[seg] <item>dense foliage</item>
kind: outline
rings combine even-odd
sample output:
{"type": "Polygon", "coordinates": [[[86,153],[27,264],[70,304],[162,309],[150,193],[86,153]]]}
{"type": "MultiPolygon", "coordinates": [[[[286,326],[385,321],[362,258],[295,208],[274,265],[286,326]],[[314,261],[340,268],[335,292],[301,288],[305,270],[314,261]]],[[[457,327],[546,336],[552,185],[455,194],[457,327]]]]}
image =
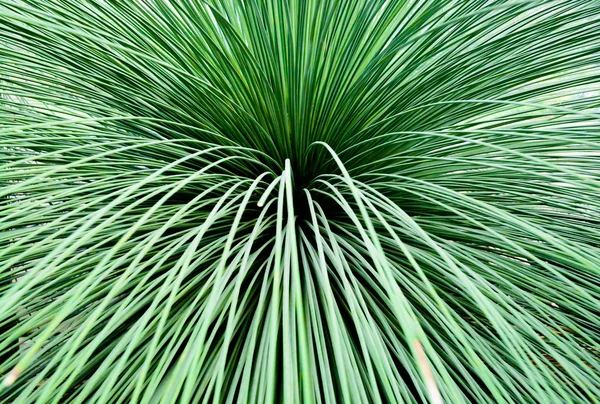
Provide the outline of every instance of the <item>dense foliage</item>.
{"type": "Polygon", "coordinates": [[[597,403],[600,385],[600,1],[589,0],[0,0],[0,367],[2,403],[335,403],[501,403],[597,403]]]}

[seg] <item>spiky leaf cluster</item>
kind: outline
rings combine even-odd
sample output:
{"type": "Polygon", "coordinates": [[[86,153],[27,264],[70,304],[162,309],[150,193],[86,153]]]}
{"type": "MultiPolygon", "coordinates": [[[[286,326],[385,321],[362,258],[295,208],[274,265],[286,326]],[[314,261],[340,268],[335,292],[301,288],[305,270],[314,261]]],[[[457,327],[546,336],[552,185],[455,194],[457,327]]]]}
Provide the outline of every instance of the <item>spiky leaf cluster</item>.
{"type": "Polygon", "coordinates": [[[600,2],[591,0],[0,0],[0,374],[2,403],[416,403],[597,403],[600,385],[600,2]]]}

